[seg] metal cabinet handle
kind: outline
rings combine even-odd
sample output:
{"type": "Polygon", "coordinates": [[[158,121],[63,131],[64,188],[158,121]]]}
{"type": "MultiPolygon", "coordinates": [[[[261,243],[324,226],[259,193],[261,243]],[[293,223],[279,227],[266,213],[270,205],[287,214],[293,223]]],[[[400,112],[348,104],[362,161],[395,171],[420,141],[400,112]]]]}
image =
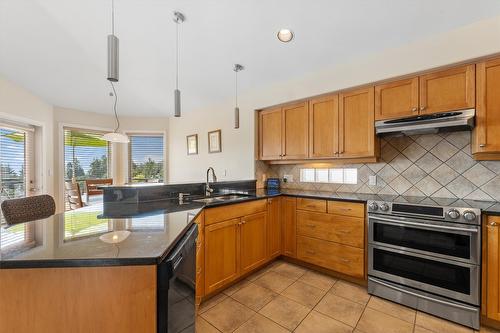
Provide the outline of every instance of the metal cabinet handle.
{"type": "Polygon", "coordinates": [[[423,111],[427,108],[425,106],[421,106],[420,109],[420,111],[423,111]]]}
{"type": "Polygon", "coordinates": [[[479,147],[484,148],[486,145],[487,144],[479,144],[479,147]]]}
{"type": "Polygon", "coordinates": [[[344,258],[340,258],[341,261],[345,263],[348,263],[352,261],[344,258]]]}
{"type": "Polygon", "coordinates": [[[489,225],[494,227],[499,225],[498,224],[497,222],[496,222],[490,222],[489,225]]]}
{"type": "Polygon", "coordinates": [[[410,110],[413,112],[417,112],[418,108],[417,110],[417,107],[414,107],[410,110]]]}

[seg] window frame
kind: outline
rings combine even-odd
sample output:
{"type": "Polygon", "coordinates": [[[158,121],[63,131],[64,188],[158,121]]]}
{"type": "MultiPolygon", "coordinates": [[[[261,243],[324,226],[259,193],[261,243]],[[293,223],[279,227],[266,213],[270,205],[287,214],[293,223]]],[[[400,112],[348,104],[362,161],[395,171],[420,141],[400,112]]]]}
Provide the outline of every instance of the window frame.
{"type": "MultiPolygon", "coordinates": [[[[167,167],[168,163],[167,146],[167,131],[138,131],[127,131],[126,133],[129,137],[136,136],[150,136],[154,137],[161,136],[163,137],[163,183],[167,183],[167,178],[168,172],[167,167]]],[[[127,169],[124,174],[126,175],[127,183],[132,183],[132,154],[131,150],[132,146],[132,140],[127,144],[125,158],[127,159],[124,161],[127,169]]]]}

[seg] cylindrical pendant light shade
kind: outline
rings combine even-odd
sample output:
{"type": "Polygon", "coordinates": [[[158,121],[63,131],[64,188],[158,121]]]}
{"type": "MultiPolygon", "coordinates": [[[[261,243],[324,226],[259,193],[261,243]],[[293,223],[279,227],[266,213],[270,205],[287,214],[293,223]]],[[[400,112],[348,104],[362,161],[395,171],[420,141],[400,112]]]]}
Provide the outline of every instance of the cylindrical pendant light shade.
{"type": "Polygon", "coordinates": [[[119,82],[119,39],[114,35],[112,34],[108,36],[107,40],[108,44],[108,73],[107,80],[114,82],[119,82]]]}
{"type": "Polygon", "coordinates": [[[239,128],[239,107],[235,107],[234,110],[234,128],[237,129],[239,128]]]}
{"type": "Polygon", "coordinates": [[[181,93],[179,89],[175,89],[174,92],[174,113],[175,117],[180,117],[181,115],[181,93]]]}

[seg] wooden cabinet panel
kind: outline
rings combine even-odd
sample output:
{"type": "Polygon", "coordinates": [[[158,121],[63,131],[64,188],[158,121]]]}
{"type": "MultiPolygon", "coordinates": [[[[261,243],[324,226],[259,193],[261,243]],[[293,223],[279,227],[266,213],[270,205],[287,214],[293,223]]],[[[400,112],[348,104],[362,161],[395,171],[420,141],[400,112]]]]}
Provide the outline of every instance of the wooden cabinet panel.
{"type": "Polygon", "coordinates": [[[206,209],[205,214],[205,224],[208,225],[219,222],[240,217],[246,215],[267,211],[267,202],[266,198],[261,200],[258,200],[223,206],[219,207],[215,207],[206,209]]]}
{"type": "Polygon", "coordinates": [[[292,257],[296,257],[296,199],[291,197],[282,197],[282,215],[281,213],[282,220],[282,254],[286,256],[292,257]]]}
{"type": "Polygon", "coordinates": [[[281,159],[282,151],[282,112],[280,107],[279,109],[266,110],[259,112],[259,156],[261,160],[272,160],[281,159]]]}
{"type": "Polygon", "coordinates": [[[483,273],[486,274],[485,279],[486,285],[483,285],[483,288],[486,288],[486,312],[489,319],[500,321],[500,242],[500,216],[489,216],[487,218],[486,235],[483,235],[483,242],[486,241],[486,256],[483,255],[483,267],[483,273]]]}
{"type": "Polygon", "coordinates": [[[419,80],[417,76],[416,78],[407,79],[375,86],[375,120],[383,120],[410,116],[418,114],[419,100],[418,91],[419,89],[418,84],[419,80]]]}
{"type": "Polygon", "coordinates": [[[339,150],[340,148],[339,156],[345,158],[371,157],[375,156],[375,146],[376,142],[374,124],[374,87],[343,93],[339,95],[339,150]]]}
{"type": "Polygon", "coordinates": [[[205,285],[204,280],[205,271],[204,264],[204,249],[205,245],[204,234],[204,212],[202,211],[196,219],[195,222],[198,226],[198,234],[196,242],[196,288],[195,292],[196,296],[196,305],[200,304],[203,296],[206,294],[204,289],[205,285]]]}
{"type": "Polygon", "coordinates": [[[240,270],[241,268],[240,274],[244,274],[263,264],[267,261],[267,212],[260,213],[242,217],[240,227],[240,270]]]}
{"type": "Polygon", "coordinates": [[[309,157],[314,158],[333,158],[337,156],[339,150],[338,147],[338,95],[334,95],[323,98],[315,99],[309,101],[309,157]]]}
{"type": "Polygon", "coordinates": [[[233,219],[227,221],[216,223],[205,227],[205,293],[209,293],[221,287],[237,278],[239,274],[239,260],[240,256],[239,237],[239,225],[240,219],[233,219]]]}
{"type": "Polygon", "coordinates": [[[326,212],[327,210],[327,200],[315,199],[301,198],[297,198],[297,209],[304,210],[320,212],[326,212]]]}
{"type": "Polygon", "coordinates": [[[364,218],[365,214],[365,206],[363,203],[359,203],[340,201],[328,201],[328,213],[342,215],[357,217],[364,218]]]}
{"type": "Polygon", "coordinates": [[[475,106],[475,65],[468,65],[460,67],[449,69],[420,76],[420,96],[419,100],[420,104],[420,114],[426,114],[472,108],[475,106]]]}
{"type": "Polygon", "coordinates": [[[308,111],[308,104],[305,102],[289,106],[283,107],[282,116],[283,130],[282,134],[283,140],[282,150],[283,154],[282,159],[304,159],[308,158],[308,151],[309,147],[308,143],[309,133],[308,135],[309,127],[308,122],[309,118],[308,111]]]}
{"type": "Polygon", "coordinates": [[[268,241],[267,245],[268,251],[268,258],[273,258],[279,256],[281,253],[281,197],[275,198],[268,198],[268,208],[267,215],[268,213],[267,224],[267,235],[268,241]]]}
{"type": "Polygon", "coordinates": [[[297,234],[300,235],[335,242],[360,248],[364,248],[364,220],[360,218],[321,213],[308,212],[302,211],[297,211],[297,234]]]}
{"type": "Polygon", "coordinates": [[[477,81],[476,125],[472,137],[472,154],[481,153],[489,154],[494,153],[500,153],[500,93],[500,59],[483,62],[478,64],[476,69],[477,81]]]}
{"type": "Polygon", "coordinates": [[[364,277],[364,250],[359,248],[343,245],[332,242],[312,238],[303,236],[297,236],[297,258],[301,260],[315,264],[348,275],[355,277],[362,278],[364,277]]]}

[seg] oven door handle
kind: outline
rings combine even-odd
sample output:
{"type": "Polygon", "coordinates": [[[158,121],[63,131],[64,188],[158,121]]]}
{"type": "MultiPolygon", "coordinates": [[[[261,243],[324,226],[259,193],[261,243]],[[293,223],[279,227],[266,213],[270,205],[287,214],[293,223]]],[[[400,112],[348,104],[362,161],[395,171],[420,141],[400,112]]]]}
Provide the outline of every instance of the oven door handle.
{"type": "Polygon", "coordinates": [[[386,222],[388,222],[384,224],[390,224],[399,226],[403,226],[407,225],[412,226],[423,227],[431,229],[437,229],[455,231],[461,231],[465,232],[478,233],[478,228],[465,228],[436,225],[422,223],[406,221],[402,221],[384,218],[382,217],[378,217],[370,216],[368,220],[372,219],[381,221],[386,222]]]}
{"type": "Polygon", "coordinates": [[[463,305],[458,304],[430,297],[412,292],[392,285],[384,282],[378,279],[374,279],[370,277],[369,276],[369,280],[382,285],[388,288],[404,293],[420,298],[445,305],[454,307],[470,311],[477,311],[477,309],[463,305]]]}

